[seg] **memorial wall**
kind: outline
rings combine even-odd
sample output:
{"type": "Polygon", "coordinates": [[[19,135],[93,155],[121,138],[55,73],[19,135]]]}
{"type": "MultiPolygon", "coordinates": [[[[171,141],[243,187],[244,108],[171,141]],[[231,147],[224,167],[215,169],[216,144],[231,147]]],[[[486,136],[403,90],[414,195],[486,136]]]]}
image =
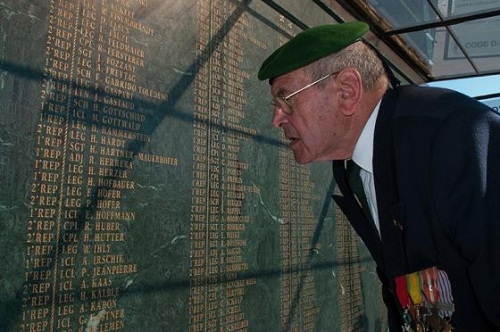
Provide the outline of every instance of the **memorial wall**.
{"type": "MultiPolygon", "coordinates": [[[[385,312],[374,264],[367,251],[330,198],[335,189],[329,163],[297,165],[282,133],[271,126],[269,84],[256,80],[259,66],[272,51],[302,30],[263,1],[211,0],[72,0],[30,1],[8,0],[0,3],[0,188],[0,331],[380,331],[386,328],[385,312]]],[[[281,1],[286,10],[310,26],[335,22],[310,1],[281,1]]]]}

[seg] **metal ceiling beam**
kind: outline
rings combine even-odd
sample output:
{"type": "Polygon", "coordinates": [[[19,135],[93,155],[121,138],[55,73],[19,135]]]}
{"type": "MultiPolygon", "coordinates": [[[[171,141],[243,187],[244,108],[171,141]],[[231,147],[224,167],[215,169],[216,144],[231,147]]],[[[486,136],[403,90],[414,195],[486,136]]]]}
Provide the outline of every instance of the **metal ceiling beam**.
{"type": "Polygon", "coordinates": [[[496,16],[500,16],[500,10],[493,10],[495,11],[483,12],[478,12],[475,14],[467,14],[459,16],[454,17],[449,19],[443,19],[440,14],[441,21],[423,24],[411,26],[410,27],[386,31],[385,33],[390,36],[395,35],[406,33],[414,32],[431,28],[444,27],[481,19],[488,18],[496,16]]]}
{"type": "Polygon", "coordinates": [[[495,93],[493,94],[483,95],[474,97],[475,99],[480,100],[491,99],[496,98],[500,98],[500,93],[495,93]]]}

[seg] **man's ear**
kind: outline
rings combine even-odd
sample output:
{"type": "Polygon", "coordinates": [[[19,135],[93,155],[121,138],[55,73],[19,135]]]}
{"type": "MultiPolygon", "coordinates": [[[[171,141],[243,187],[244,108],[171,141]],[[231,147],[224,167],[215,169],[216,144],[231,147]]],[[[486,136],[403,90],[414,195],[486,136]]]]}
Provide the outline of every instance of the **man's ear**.
{"type": "Polygon", "coordinates": [[[360,101],[363,89],[362,86],[362,80],[360,75],[358,71],[352,68],[347,68],[339,73],[337,76],[337,83],[339,87],[339,92],[340,96],[339,103],[340,109],[344,115],[349,116],[354,114],[360,101]]]}

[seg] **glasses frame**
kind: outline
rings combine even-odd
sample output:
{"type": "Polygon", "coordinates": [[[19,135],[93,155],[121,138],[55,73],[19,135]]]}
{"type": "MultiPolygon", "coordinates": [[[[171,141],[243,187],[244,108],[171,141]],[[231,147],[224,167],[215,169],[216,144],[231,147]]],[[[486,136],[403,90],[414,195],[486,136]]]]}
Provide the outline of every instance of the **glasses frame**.
{"type": "Polygon", "coordinates": [[[330,77],[330,76],[334,76],[341,72],[340,71],[336,71],[336,72],[331,73],[320,78],[311,83],[310,83],[303,87],[286,96],[280,95],[275,98],[270,102],[270,107],[271,105],[273,112],[277,108],[281,109],[284,113],[289,115],[293,113],[292,105],[290,104],[289,100],[301,92],[309,88],[330,77]],[[285,107],[280,106],[278,101],[277,100],[277,99],[281,99],[286,105],[288,109],[283,108],[285,107]]]}

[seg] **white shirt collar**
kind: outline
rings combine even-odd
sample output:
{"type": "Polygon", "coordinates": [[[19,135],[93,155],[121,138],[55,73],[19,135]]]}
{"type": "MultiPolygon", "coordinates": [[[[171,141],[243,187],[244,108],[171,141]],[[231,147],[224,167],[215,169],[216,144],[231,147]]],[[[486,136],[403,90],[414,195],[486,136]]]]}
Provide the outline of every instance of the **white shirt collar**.
{"type": "Polygon", "coordinates": [[[364,127],[360,136],[355,146],[353,153],[352,160],[357,164],[363,169],[373,174],[373,152],[374,134],[376,121],[380,106],[381,100],[377,104],[375,108],[364,127]]]}

